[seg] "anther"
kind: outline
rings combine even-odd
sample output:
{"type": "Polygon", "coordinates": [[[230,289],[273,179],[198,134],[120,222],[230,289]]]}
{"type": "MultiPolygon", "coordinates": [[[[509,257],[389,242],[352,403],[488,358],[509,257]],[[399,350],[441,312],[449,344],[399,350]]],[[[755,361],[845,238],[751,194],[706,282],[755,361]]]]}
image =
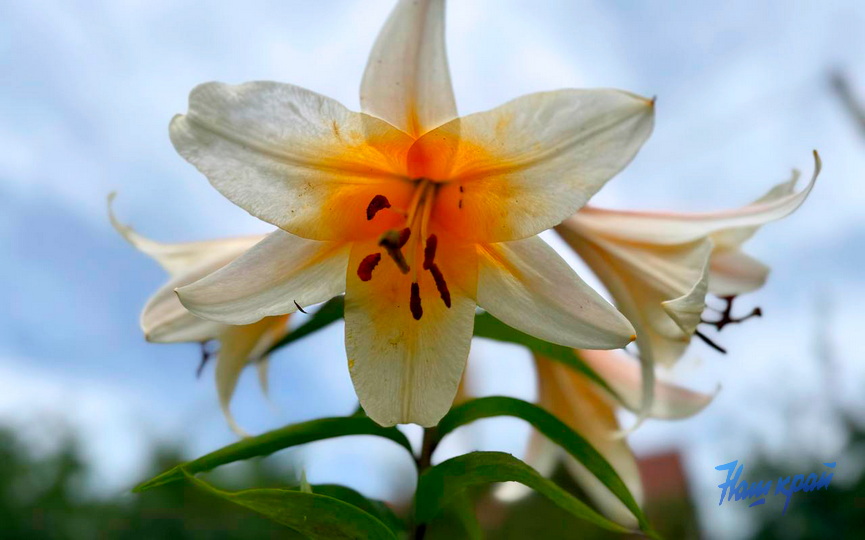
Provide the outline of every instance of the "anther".
{"type": "Polygon", "coordinates": [[[411,229],[407,227],[400,231],[398,240],[397,245],[398,248],[402,248],[406,244],[409,239],[411,235],[411,229]]]}
{"type": "Polygon", "coordinates": [[[435,234],[431,234],[427,239],[424,251],[424,255],[423,270],[429,270],[432,265],[433,265],[436,252],[437,244],[437,238],[435,234]]]}
{"type": "Polygon", "coordinates": [[[293,300],[294,303],[297,309],[298,310],[302,313],[307,314],[307,312],[300,306],[296,300],[293,300]]]}
{"type": "Polygon", "coordinates": [[[212,347],[214,341],[213,340],[209,341],[204,341],[200,343],[202,356],[199,365],[196,370],[196,377],[200,378],[205,367],[211,358],[216,354],[217,350],[212,347]]]}
{"type": "Polygon", "coordinates": [[[429,269],[435,282],[436,286],[445,305],[449,308],[451,307],[451,297],[446,282],[442,273],[436,264],[432,263],[429,269]]]}
{"type": "Polygon", "coordinates": [[[395,230],[389,230],[383,233],[379,240],[379,246],[385,248],[388,254],[394,261],[402,273],[406,274],[411,270],[401,250],[402,245],[407,241],[410,235],[410,231],[406,234],[407,229],[403,229],[400,233],[395,230]]]}
{"type": "Polygon", "coordinates": [[[412,315],[415,320],[420,320],[422,316],[423,312],[419,290],[419,286],[417,282],[413,282],[411,285],[410,308],[412,315]]]}
{"type": "Polygon", "coordinates": [[[374,269],[381,260],[381,253],[375,253],[367,256],[362,260],[358,267],[357,272],[358,277],[364,282],[369,281],[372,277],[372,273],[374,269]]]}
{"type": "Polygon", "coordinates": [[[391,207],[391,205],[388,200],[384,195],[376,195],[370,202],[368,206],[366,211],[367,219],[372,220],[379,211],[391,207]]]}

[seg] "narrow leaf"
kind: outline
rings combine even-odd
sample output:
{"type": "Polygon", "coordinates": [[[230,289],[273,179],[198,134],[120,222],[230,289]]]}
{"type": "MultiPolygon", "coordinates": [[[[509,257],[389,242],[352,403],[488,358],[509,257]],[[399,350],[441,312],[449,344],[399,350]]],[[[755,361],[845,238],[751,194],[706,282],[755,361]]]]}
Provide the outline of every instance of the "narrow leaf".
{"type": "Polygon", "coordinates": [[[462,493],[470,487],[498,482],[516,481],[531,488],[574,516],[608,530],[625,533],[632,531],[605,518],[586,504],[542,476],[529,466],[511,455],[499,452],[472,452],[446,461],[424,472],[419,480],[416,496],[416,519],[422,523],[429,523],[447,505],[451,498],[462,493]]]}
{"type": "Polygon", "coordinates": [[[286,526],[314,540],[345,539],[396,540],[397,536],[382,522],[368,513],[353,505],[327,495],[282,489],[253,489],[234,492],[229,492],[218,489],[204,481],[187,474],[186,477],[198,487],[214,495],[259,513],[276,522],[286,526]]]}
{"type": "Polygon", "coordinates": [[[392,510],[384,503],[380,501],[367,498],[358,492],[345,486],[334,484],[321,484],[312,487],[313,493],[324,495],[343,501],[357,507],[378,519],[396,533],[404,531],[406,527],[400,518],[396,516],[392,510]]]}
{"type": "Polygon", "coordinates": [[[175,467],[136,487],[133,491],[138,492],[182,479],[184,475],[184,470],[191,474],[210,470],[218,466],[255,457],[264,456],[283,449],[314,441],[350,435],[373,435],[387,438],[401,445],[411,454],[411,446],[405,435],[395,428],[383,428],[368,418],[358,417],[335,417],[313,420],[291,425],[253,437],[247,438],[189,462],[175,467]]]}
{"type": "Polygon", "coordinates": [[[495,396],[471,400],[453,408],[438,424],[438,436],[442,437],[459,427],[479,419],[500,416],[511,416],[525,420],[581,463],[607,487],[637,518],[643,531],[649,529],[648,521],[631,493],[616,471],[600,453],[582,436],[552,414],[537,405],[515,398],[495,396]]]}

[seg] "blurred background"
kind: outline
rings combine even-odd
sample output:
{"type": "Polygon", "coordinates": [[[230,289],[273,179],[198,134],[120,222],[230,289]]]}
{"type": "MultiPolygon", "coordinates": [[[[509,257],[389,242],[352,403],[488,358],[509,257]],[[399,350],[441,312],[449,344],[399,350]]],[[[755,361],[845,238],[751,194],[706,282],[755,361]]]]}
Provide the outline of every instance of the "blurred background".
{"type": "MultiPolygon", "coordinates": [[[[188,92],[200,82],[289,81],[359,108],[358,89],[368,52],[394,2],[381,0],[199,2],[13,1],[0,5],[0,238],[4,247],[0,281],[0,538],[88,538],[141,537],[240,538],[265,536],[268,525],[247,514],[214,522],[181,487],[155,502],[129,494],[130,487],[157,469],[235,441],[218,409],[211,367],[197,380],[198,346],[145,344],[136,320],[146,299],[166,279],[158,265],[126,244],[107,223],[106,195],[116,190],[118,217],[152,239],[174,242],[265,232],[271,229],[226,200],[172,149],[166,130],[172,115],[185,111],[188,92]]],[[[660,377],[703,391],[723,388],[709,408],[692,419],[677,422],[647,421],[630,439],[647,472],[646,482],[656,526],[678,538],[801,537],[808,524],[829,523],[837,537],[854,537],[857,525],[865,528],[862,443],[865,370],[861,349],[865,215],[865,5],[861,1],[676,3],[582,1],[473,0],[450,2],[446,28],[451,69],[460,113],[481,111],[528,92],[568,87],[615,87],[658,98],[655,132],[636,160],[592,201],[602,207],[694,211],[743,206],[798,168],[810,177],[812,148],[820,150],[825,170],[808,201],[796,214],[762,229],[745,250],[774,268],[765,289],[737,300],[741,310],[760,305],[765,316],[721,333],[726,357],[696,341],[682,363],[660,377]],[[784,517],[782,495],[757,508],[734,502],[717,505],[724,475],[713,467],[737,459],[749,480],[821,471],[819,463],[837,461],[832,493],[795,494],[784,517]]],[[[278,352],[271,361],[271,404],[259,394],[252,371],[243,376],[233,405],[238,422],[253,434],[299,420],[350,413],[356,407],[338,324],[278,352]]],[[[402,502],[413,492],[412,462],[391,444],[362,438],[310,444],[234,473],[280,485],[293,484],[301,467],[312,483],[340,482],[387,501],[402,502]]],[[[475,340],[469,362],[475,392],[533,399],[536,387],[529,354],[516,347],[475,340]]],[[[521,421],[493,418],[459,430],[440,450],[435,461],[475,448],[523,453],[528,429],[521,421]]],[[[540,537],[540,529],[521,529],[506,517],[489,515],[487,526],[501,538],[540,537]]],[[[526,512],[545,512],[540,501],[527,500],[526,512]]],[[[566,255],[588,281],[598,284],[573,256],[566,255]]]]}

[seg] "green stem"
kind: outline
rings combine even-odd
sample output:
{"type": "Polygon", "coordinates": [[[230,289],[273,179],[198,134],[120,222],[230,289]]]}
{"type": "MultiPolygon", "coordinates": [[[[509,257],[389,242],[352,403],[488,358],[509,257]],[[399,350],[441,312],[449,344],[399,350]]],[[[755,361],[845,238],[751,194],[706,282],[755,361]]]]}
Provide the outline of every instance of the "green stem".
{"type": "MultiPolygon", "coordinates": [[[[423,438],[420,455],[417,457],[416,462],[418,474],[418,479],[428,469],[431,467],[431,461],[432,455],[438,443],[438,438],[435,427],[431,428],[425,428],[423,438]]],[[[414,528],[414,532],[412,538],[415,540],[423,540],[426,533],[426,523],[416,524],[414,528]]]]}

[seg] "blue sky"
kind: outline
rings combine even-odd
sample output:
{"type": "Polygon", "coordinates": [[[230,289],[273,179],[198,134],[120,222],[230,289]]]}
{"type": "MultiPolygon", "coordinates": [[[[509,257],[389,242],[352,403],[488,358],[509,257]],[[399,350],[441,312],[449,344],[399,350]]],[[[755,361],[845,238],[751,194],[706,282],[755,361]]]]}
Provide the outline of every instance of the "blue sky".
{"type": "MultiPolygon", "coordinates": [[[[4,76],[0,91],[0,236],[6,246],[0,279],[0,422],[18,426],[40,447],[50,445],[55,427],[64,421],[87,437],[89,454],[100,461],[100,477],[119,491],[135,480],[145,441],[154,436],[183,443],[200,453],[233,440],[218,411],[209,373],[196,382],[197,349],[193,347],[144,344],[136,323],[141,305],[164,278],[159,267],[127,246],[107,224],[105,195],[116,190],[118,216],[152,238],[167,241],[213,238],[271,229],[224,199],[171,148],[166,129],[171,116],[185,110],[189,89],[204,81],[278,80],[304,86],[358,109],[357,90],[368,51],[391,6],[391,1],[343,0],[328,2],[113,2],[88,0],[5,3],[0,18],[0,47],[4,76]]],[[[649,422],[632,437],[636,450],[646,453],[677,445],[684,450],[702,514],[724,537],[731,507],[714,507],[717,464],[747,457],[754,449],[833,458],[843,445],[820,403],[818,337],[822,331],[832,346],[839,375],[835,397],[859,408],[864,371],[856,339],[863,323],[865,214],[865,142],[828,87],[828,71],[843,68],[865,96],[865,6],[856,1],[671,3],[476,0],[450,3],[448,17],[448,50],[460,112],[484,110],[527,92],[567,87],[615,87],[658,97],[655,133],[631,166],[607,185],[593,202],[610,207],[696,210],[744,205],[797,167],[810,174],[810,149],[820,150],[826,168],[811,197],[796,214],[759,232],[747,250],[774,268],[766,289],[742,299],[742,309],[762,305],[766,317],[721,335],[731,354],[723,358],[698,344],[667,378],[709,390],[719,381],[724,389],[710,408],[690,421],[671,423],[649,422]],[[818,303],[828,305],[828,324],[819,323],[818,303]],[[802,398],[815,406],[796,409],[802,398]]],[[[355,406],[338,326],[277,355],[273,363],[273,408],[257,395],[252,375],[242,381],[236,408],[240,423],[255,431],[318,415],[347,413],[355,406]]],[[[390,487],[400,476],[387,463],[390,449],[366,441],[355,446],[369,453],[369,470],[359,470],[344,444],[322,443],[301,452],[313,481],[345,480],[378,497],[396,496],[412,486],[390,487]]],[[[482,375],[485,391],[533,395],[527,355],[508,347],[478,343],[469,362],[482,375]]],[[[462,437],[463,442],[519,452],[525,428],[515,422],[493,421],[462,437]]]]}

